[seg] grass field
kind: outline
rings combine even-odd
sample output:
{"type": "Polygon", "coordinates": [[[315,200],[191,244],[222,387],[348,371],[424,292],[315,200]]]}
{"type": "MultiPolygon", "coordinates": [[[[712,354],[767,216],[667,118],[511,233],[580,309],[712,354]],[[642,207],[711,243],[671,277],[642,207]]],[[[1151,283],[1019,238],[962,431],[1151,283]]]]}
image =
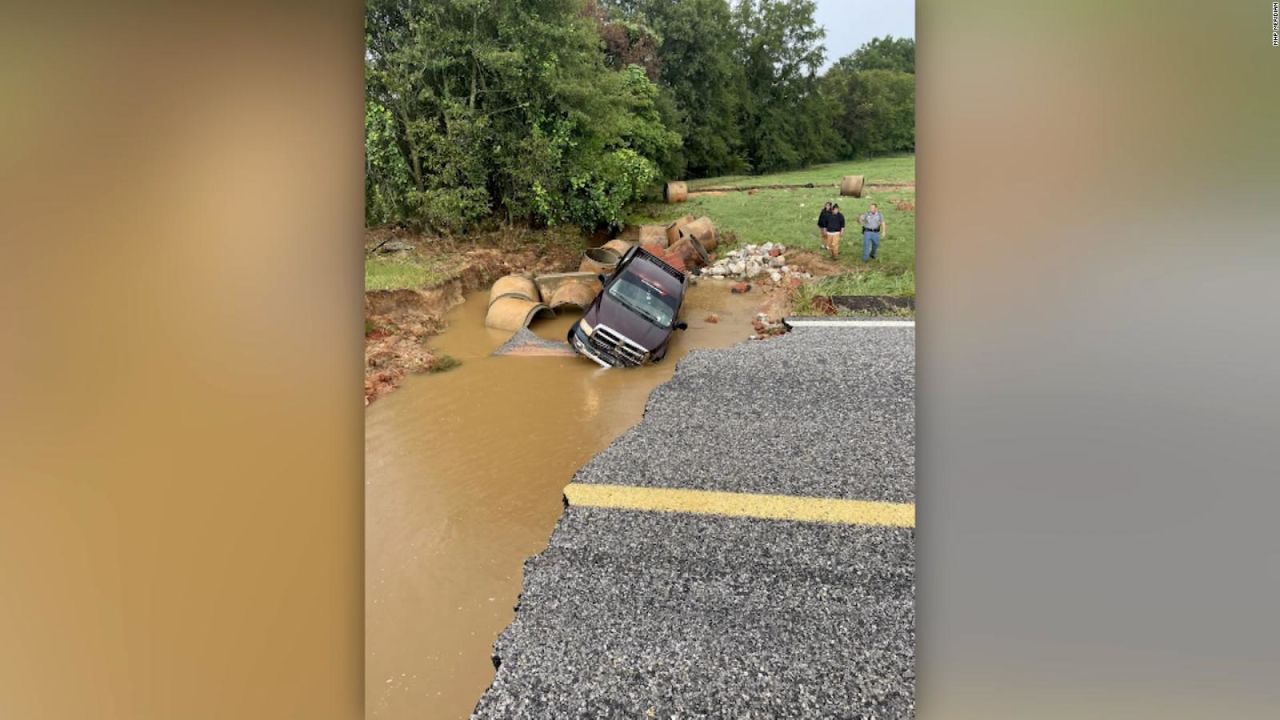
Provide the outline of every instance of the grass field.
{"type": "Polygon", "coordinates": [[[637,207],[628,221],[638,224],[668,222],[685,214],[708,215],[723,232],[733,232],[739,245],[775,242],[823,253],[816,226],[817,217],[825,201],[839,202],[848,226],[841,246],[840,263],[847,273],[825,281],[838,294],[885,294],[914,296],[915,234],[915,188],[894,187],[865,191],[862,198],[840,197],[836,186],[843,175],[864,174],[868,183],[915,183],[913,154],[816,166],[804,170],[761,176],[737,176],[701,179],[690,183],[691,189],[703,187],[801,183],[830,184],[826,187],[767,190],[691,196],[687,202],[676,204],[648,204],[637,207]],[[887,229],[876,260],[861,263],[861,236],[857,218],[874,200],[884,216],[887,229]],[[911,209],[897,209],[898,202],[911,203],[911,209]]]}
{"type": "Polygon", "coordinates": [[[711,187],[737,187],[761,184],[822,183],[834,185],[845,175],[863,174],[869,182],[900,183],[915,182],[915,155],[897,155],[863,160],[811,166],[805,169],[768,175],[727,176],[694,180],[688,183],[691,189],[711,187]]]}
{"type": "Polygon", "coordinates": [[[367,256],[365,260],[365,290],[392,290],[404,288],[419,288],[435,284],[448,277],[449,269],[444,263],[430,261],[413,254],[401,257],[367,256]]]}

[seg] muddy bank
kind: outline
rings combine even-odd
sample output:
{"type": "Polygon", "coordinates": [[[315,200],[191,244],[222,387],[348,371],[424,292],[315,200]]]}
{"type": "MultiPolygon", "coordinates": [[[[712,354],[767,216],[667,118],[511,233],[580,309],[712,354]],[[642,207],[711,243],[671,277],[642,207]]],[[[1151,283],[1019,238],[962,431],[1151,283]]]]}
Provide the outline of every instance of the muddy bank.
{"type": "Polygon", "coordinates": [[[401,251],[436,261],[447,261],[451,269],[447,279],[429,287],[366,291],[365,296],[365,405],[399,386],[406,375],[430,371],[436,368],[439,358],[424,342],[445,329],[447,312],[462,303],[467,293],[486,288],[500,276],[515,272],[551,273],[575,270],[585,239],[578,245],[571,241],[547,242],[536,234],[523,232],[496,233],[467,242],[419,236],[402,231],[379,229],[366,232],[365,248],[372,253],[392,242],[404,243],[413,249],[401,251]]]}

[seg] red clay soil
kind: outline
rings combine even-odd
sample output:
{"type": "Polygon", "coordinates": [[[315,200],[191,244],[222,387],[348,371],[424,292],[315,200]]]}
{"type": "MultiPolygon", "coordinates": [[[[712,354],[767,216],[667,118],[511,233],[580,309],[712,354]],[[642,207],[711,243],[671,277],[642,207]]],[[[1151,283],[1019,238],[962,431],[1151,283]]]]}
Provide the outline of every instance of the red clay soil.
{"type": "Polygon", "coordinates": [[[580,250],[563,243],[531,244],[522,232],[494,234],[465,242],[417,236],[398,230],[377,229],[366,232],[365,247],[372,248],[389,238],[402,239],[416,246],[415,252],[434,257],[457,259],[458,270],[447,280],[434,286],[421,288],[371,291],[365,293],[366,334],[365,339],[365,405],[397,387],[407,374],[432,370],[437,360],[424,342],[445,328],[444,317],[449,310],[462,302],[466,293],[487,287],[499,277],[514,272],[550,273],[577,270],[580,250]]]}
{"type": "Polygon", "coordinates": [[[809,273],[817,278],[840,274],[846,271],[844,267],[824,256],[808,250],[793,250],[787,251],[787,261],[789,266],[796,270],[809,273]]]}
{"type": "Polygon", "coordinates": [[[792,307],[793,291],[802,281],[798,278],[794,278],[784,284],[767,286],[763,286],[763,297],[757,312],[766,315],[773,322],[779,322],[791,313],[792,307]]]}

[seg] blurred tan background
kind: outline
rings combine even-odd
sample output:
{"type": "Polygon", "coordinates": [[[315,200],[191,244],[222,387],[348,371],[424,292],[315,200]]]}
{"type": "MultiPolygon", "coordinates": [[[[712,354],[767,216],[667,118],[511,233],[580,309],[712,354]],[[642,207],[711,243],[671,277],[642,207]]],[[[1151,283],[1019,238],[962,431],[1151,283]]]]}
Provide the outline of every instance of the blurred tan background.
{"type": "MultiPolygon", "coordinates": [[[[0,26],[0,229],[0,364],[0,716],[28,718],[358,717],[361,706],[361,338],[362,6],[346,3],[151,8],[46,6],[14,9],[0,26]]],[[[1278,49],[1270,46],[1270,3],[921,3],[918,7],[919,371],[919,691],[920,717],[1266,717],[1280,709],[1280,631],[1272,612],[1280,581],[1271,515],[1277,504],[1277,333],[1278,49]]]]}
{"type": "Polygon", "coordinates": [[[0,79],[4,100],[0,174],[3,179],[3,375],[0,381],[0,718],[351,718],[362,708],[362,392],[361,388],[362,8],[358,3],[266,5],[26,7],[0,22],[0,79]]]}
{"type": "Polygon", "coordinates": [[[1274,717],[1280,715],[1280,628],[1272,609],[1280,587],[1273,522],[1280,427],[1278,288],[1280,49],[1271,47],[1271,6],[1268,2],[960,3],[923,0],[918,4],[918,415],[919,461],[918,705],[921,717],[1274,717]]]}

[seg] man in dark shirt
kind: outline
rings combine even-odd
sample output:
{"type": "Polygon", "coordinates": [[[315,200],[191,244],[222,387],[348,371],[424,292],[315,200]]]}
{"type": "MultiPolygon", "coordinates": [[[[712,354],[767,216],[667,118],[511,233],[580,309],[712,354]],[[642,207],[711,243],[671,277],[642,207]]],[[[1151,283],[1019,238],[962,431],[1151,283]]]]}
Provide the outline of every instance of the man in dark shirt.
{"type": "Polygon", "coordinates": [[[831,255],[832,259],[838,259],[840,241],[845,225],[845,219],[839,208],[839,204],[834,204],[830,213],[827,217],[825,227],[825,240],[824,244],[827,248],[831,255]]]}

